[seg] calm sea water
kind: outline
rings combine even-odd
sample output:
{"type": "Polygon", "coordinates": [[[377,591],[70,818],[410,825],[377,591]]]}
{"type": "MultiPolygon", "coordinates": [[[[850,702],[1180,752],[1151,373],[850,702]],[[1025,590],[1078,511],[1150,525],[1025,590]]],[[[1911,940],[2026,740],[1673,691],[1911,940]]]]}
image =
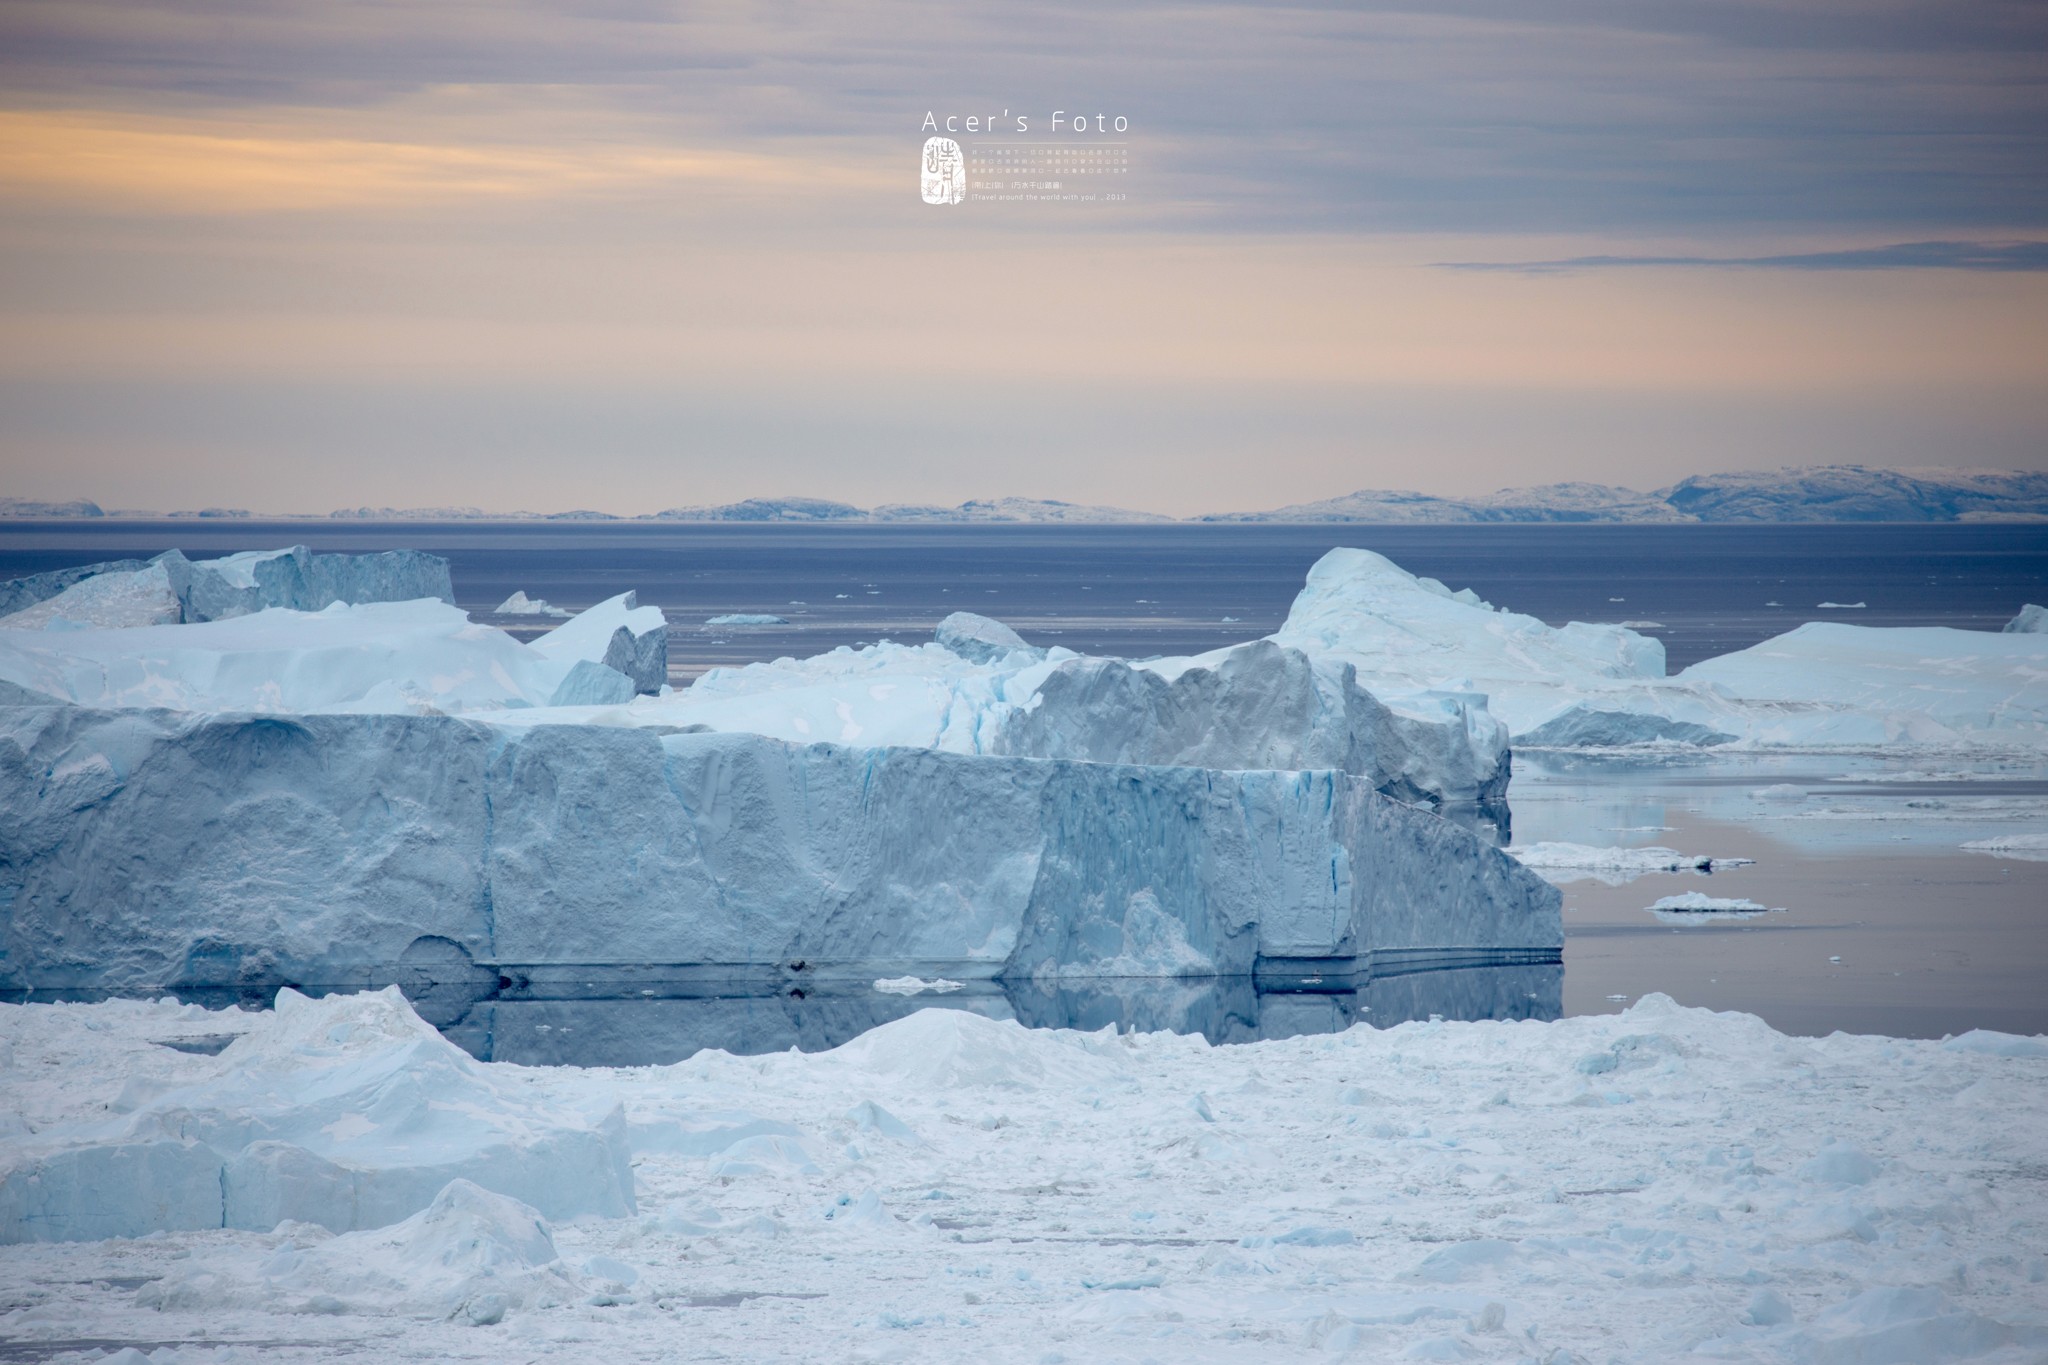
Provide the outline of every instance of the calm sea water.
{"type": "MultiPolygon", "coordinates": [[[[517,989],[491,1001],[433,1001],[436,1022],[472,1052],[511,1060],[621,1064],[673,1060],[706,1045],[748,1051],[826,1047],[926,1003],[968,1008],[1043,1026],[1176,1027],[1224,1041],[1424,1017],[1542,1017],[1616,1009],[1654,989],[1693,1004],[1752,1011],[1793,1032],[1861,1031],[1928,1037],[1975,1027],[2048,1033],[2048,864],[1987,857],[1960,846],[1991,833],[2048,828],[2048,773],[2027,765],[1950,763],[1918,778],[1884,759],[1588,762],[1525,754],[1510,794],[1517,838],[1666,846],[1757,860],[1711,878],[1665,873],[1613,888],[1588,881],[1567,886],[1565,966],[1439,973],[1275,991],[1249,982],[1125,983],[1045,995],[1020,986],[911,997],[750,984],[580,982],[517,989]],[[1648,913],[1652,900],[1689,889],[1754,899],[1772,914],[1681,928],[1648,913]],[[1802,805],[1750,801],[1749,790],[1784,783],[1813,793],[1802,805]]],[[[574,609],[631,588],[670,616],[672,674],[679,684],[706,668],[889,638],[916,641],[953,609],[995,615],[1035,641],[1131,658],[1201,651],[1266,633],[1279,626],[1311,563],[1333,545],[1371,547],[1410,569],[1545,620],[1656,622],[1673,670],[1818,619],[1995,630],[2027,601],[2048,602],[2048,526],[981,527],[250,522],[0,523],[0,577],[178,548],[197,556],[302,543],[321,551],[429,550],[450,558],[459,604],[483,617],[516,590],[574,609]],[[714,630],[704,620],[730,611],[782,615],[788,627],[714,630]],[[1819,602],[1866,603],[1852,611],[1819,611],[1819,602]]]]}

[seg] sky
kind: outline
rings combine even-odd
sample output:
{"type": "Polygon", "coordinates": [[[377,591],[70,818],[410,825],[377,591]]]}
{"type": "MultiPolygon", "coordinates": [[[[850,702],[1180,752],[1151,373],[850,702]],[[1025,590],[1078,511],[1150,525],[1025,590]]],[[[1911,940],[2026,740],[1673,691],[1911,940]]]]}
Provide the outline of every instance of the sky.
{"type": "Polygon", "coordinates": [[[109,507],[320,512],[364,505],[640,512],[753,497],[809,495],[867,504],[1026,495],[1183,514],[1263,508],[1379,487],[1458,495],[1574,478],[1653,488],[1693,473],[1815,462],[2048,469],[2048,6],[2004,0],[1686,0],[1307,5],[830,4],[13,0],[0,8],[0,496],[91,498],[109,507]],[[923,203],[918,174],[929,114],[973,155],[998,141],[1122,153],[1128,172],[1061,182],[1092,201],[923,203]],[[965,132],[966,116],[999,119],[1001,136],[965,132]]]}

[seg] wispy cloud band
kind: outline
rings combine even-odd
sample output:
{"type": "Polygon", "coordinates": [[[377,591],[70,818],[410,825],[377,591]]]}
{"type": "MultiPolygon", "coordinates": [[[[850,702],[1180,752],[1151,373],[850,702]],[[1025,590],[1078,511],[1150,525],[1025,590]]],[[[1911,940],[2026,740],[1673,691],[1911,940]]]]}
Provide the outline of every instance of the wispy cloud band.
{"type": "Polygon", "coordinates": [[[1740,257],[1669,255],[1593,255],[1552,260],[1509,262],[1438,262],[1438,267],[1461,271],[1544,274],[1623,267],[1705,267],[1823,271],[1934,269],[2003,272],[2048,271],[2048,240],[1993,243],[1962,241],[1924,241],[1827,251],[1740,257]]]}

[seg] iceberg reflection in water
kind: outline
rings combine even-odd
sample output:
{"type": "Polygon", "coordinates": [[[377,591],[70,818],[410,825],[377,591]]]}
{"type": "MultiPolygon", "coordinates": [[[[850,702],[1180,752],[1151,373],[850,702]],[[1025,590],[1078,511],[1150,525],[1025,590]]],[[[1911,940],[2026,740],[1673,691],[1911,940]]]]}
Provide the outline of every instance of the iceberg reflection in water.
{"type": "Polygon", "coordinates": [[[503,992],[453,1013],[450,999],[417,1002],[444,1035],[479,1059],[535,1065],[625,1066],[669,1064],[708,1047],[741,1054],[832,1049],[881,1024],[929,1007],[956,1008],[1033,1027],[1198,1033],[1217,1044],[1340,1031],[1360,1022],[1382,1027],[1438,1015],[1451,1020],[1560,1018],[1563,967],[1552,963],[1474,967],[1278,983],[1247,977],[1099,979],[1044,988],[1033,982],[969,982],[955,992],[903,995],[880,992],[865,984],[787,985],[772,991],[755,982],[664,987],[637,979],[623,985],[599,978],[503,992]]]}
{"type": "MultiPolygon", "coordinates": [[[[707,1048],[743,1055],[833,1049],[880,1025],[932,1007],[958,1009],[1035,1028],[1198,1033],[1214,1044],[1239,1043],[1428,1020],[1554,1020],[1562,1017],[1563,964],[1522,962],[1321,978],[1251,976],[1102,978],[1059,983],[968,981],[955,990],[904,995],[877,991],[867,981],[802,981],[648,972],[622,977],[593,972],[477,989],[402,979],[398,982],[421,1017],[478,1060],[537,1065],[620,1067],[672,1064],[707,1048]]],[[[269,997],[227,986],[146,991],[81,989],[0,992],[5,1003],[93,1001],[121,996],[165,996],[211,1008],[267,1009],[269,997]]],[[[165,1044],[185,1051],[216,1052],[239,1034],[165,1044]]],[[[314,997],[358,989],[300,986],[314,997]]]]}

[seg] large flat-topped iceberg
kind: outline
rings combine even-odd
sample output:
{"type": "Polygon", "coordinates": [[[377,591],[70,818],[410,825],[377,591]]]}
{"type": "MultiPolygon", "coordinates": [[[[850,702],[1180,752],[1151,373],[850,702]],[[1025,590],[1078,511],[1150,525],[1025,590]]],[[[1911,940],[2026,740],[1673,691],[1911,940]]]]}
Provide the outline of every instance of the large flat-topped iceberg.
{"type": "Polygon", "coordinates": [[[674,734],[598,726],[501,727],[444,717],[344,715],[260,718],[20,707],[0,711],[0,896],[8,907],[0,981],[15,987],[384,982],[406,963],[435,980],[466,980],[466,964],[805,964],[895,975],[913,963],[956,976],[1242,973],[1274,958],[1366,966],[1379,959],[1496,960],[1502,953],[1553,957],[1561,941],[1557,893],[1456,825],[1390,800],[1342,772],[1224,772],[785,743],[752,735],[674,734]]]}

